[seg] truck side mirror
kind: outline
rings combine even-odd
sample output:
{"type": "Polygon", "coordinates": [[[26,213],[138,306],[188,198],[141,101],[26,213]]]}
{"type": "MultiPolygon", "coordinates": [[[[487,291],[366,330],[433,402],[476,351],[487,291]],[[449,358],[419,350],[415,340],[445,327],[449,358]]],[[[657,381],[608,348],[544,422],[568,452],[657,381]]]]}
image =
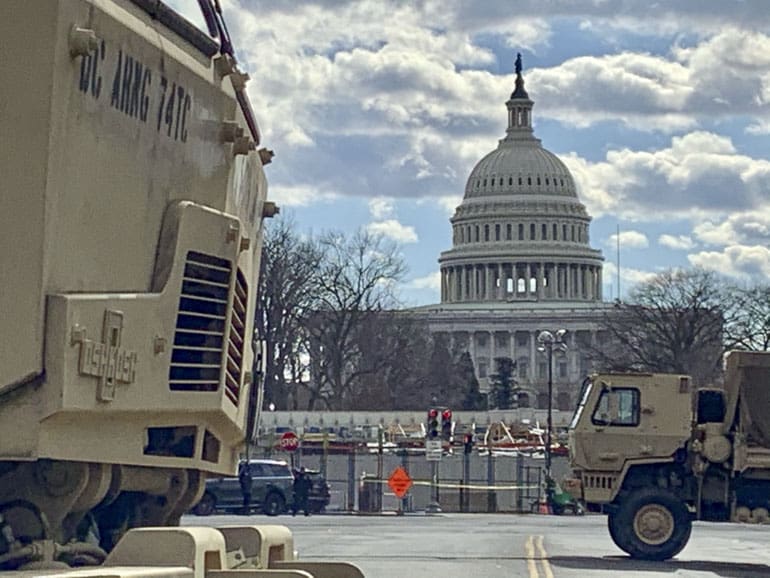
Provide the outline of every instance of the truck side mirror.
{"type": "Polygon", "coordinates": [[[696,404],[697,420],[697,424],[714,423],[721,423],[725,420],[726,406],[725,395],[723,391],[715,389],[702,389],[697,391],[696,404]]]}

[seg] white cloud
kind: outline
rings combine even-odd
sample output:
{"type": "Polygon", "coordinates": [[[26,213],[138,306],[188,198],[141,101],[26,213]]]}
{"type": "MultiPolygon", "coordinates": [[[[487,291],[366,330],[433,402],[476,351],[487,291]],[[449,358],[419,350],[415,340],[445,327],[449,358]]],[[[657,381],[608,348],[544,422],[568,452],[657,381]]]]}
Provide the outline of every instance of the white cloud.
{"type": "Polygon", "coordinates": [[[750,125],[746,128],[746,133],[754,135],[766,135],[770,134],[770,120],[758,120],[758,121],[750,125]]]}
{"type": "Polygon", "coordinates": [[[379,234],[401,243],[413,243],[418,241],[418,237],[414,228],[410,226],[406,226],[393,219],[389,219],[381,222],[374,222],[367,225],[367,230],[375,234],[379,234]]]}
{"type": "MultiPolygon", "coordinates": [[[[621,294],[626,295],[631,288],[635,285],[649,281],[657,275],[657,271],[649,271],[621,265],[620,276],[621,294]]],[[[618,270],[615,262],[605,262],[603,270],[604,298],[608,300],[617,298],[617,286],[618,270]]]]}
{"type": "Polygon", "coordinates": [[[445,214],[452,216],[457,208],[462,202],[463,198],[462,195],[444,195],[444,196],[425,198],[418,200],[418,206],[429,205],[439,206],[445,214]]]}
{"type": "Polygon", "coordinates": [[[691,237],[684,235],[679,235],[661,234],[658,239],[658,244],[664,247],[676,250],[687,250],[692,249],[695,245],[691,237]]]}
{"type": "Polygon", "coordinates": [[[737,244],[752,245],[757,244],[770,245],[770,207],[761,207],[751,211],[731,214],[723,220],[709,220],[698,224],[694,227],[693,234],[701,241],[708,244],[720,246],[725,246],[737,244]]]}
{"type": "Polygon", "coordinates": [[[298,185],[296,186],[282,186],[270,187],[269,198],[280,206],[285,207],[306,206],[320,202],[327,203],[332,202],[339,198],[338,194],[329,191],[325,191],[306,185],[298,185]]]}
{"type": "Polygon", "coordinates": [[[591,214],[598,216],[607,213],[616,213],[629,220],[661,220],[681,218],[703,218],[708,215],[724,215],[730,212],[754,210],[765,206],[770,199],[770,160],[757,159],[738,153],[729,138],[705,131],[696,131],[672,138],[670,147],[651,151],[619,149],[607,151],[605,161],[592,163],[571,155],[565,159],[581,189],[581,197],[591,214]]]}
{"type": "Polygon", "coordinates": [[[408,288],[417,289],[428,289],[438,291],[440,291],[441,283],[441,275],[439,271],[437,271],[426,276],[413,279],[409,281],[406,285],[408,288]]]}
{"type": "Polygon", "coordinates": [[[754,246],[732,245],[721,251],[706,251],[687,256],[692,265],[715,271],[723,275],[740,278],[758,280],[766,283],[767,279],[770,275],[770,249],[765,246],[754,246]]]}
{"type": "MultiPolygon", "coordinates": [[[[621,249],[628,248],[645,248],[649,246],[648,238],[641,232],[631,230],[629,231],[621,231],[619,236],[621,249]]],[[[610,247],[615,248],[618,242],[618,234],[612,234],[607,240],[605,244],[610,247]]]]}
{"type": "Polygon", "coordinates": [[[394,214],[394,203],[392,199],[381,197],[376,197],[369,200],[369,210],[372,217],[377,220],[381,220],[394,214]]]}

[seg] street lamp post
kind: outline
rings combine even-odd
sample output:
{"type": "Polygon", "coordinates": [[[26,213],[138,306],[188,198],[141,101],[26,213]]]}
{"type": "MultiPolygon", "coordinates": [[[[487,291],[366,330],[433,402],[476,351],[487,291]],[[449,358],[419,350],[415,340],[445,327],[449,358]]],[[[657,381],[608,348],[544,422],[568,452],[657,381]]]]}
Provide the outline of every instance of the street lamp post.
{"type": "Polygon", "coordinates": [[[541,331],[537,338],[539,344],[538,350],[545,353],[547,357],[548,368],[547,399],[547,424],[545,446],[546,491],[546,500],[549,511],[552,511],[553,495],[552,460],[552,432],[553,428],[552,417],[553,393],[553,351],[555,346],[560,351],[566,351],[567,346],[563,339],[566,334],[566,330],[560,329],[554,334],[549,331],[541,331]]]}

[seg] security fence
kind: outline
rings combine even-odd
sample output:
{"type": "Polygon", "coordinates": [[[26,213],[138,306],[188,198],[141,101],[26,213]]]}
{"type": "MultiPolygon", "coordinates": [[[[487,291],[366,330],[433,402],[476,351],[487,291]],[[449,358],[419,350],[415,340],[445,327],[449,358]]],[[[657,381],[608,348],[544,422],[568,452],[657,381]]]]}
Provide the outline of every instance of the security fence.
{"type": "MultiPolygon", "coordinates": [[[[325,453],[319,450],[305,451],[301,448],[295,452],[270,451],[262,455],[285,460],[294,466],[320,470],[331,486],[331,501],[327,510],[369,512],[403,511],[409,512],[426,510],[436,496],[443,512],[531,512],[543,494],[545,485],[544,462],[542,456],[504,453],[445,453],[438,462],[427,461],[425,453],[414,449],[397,449],[381,452],[367,448],[353,448],[346,452],[325,453]],[[406,470],[413,483],[404,499],[398,499],[387,485],[388,478],[399,465],[406,470]]],[[[554,480],[559,481],[568,473],[567,457],[553,455],[552,472],[554,480]]]]}

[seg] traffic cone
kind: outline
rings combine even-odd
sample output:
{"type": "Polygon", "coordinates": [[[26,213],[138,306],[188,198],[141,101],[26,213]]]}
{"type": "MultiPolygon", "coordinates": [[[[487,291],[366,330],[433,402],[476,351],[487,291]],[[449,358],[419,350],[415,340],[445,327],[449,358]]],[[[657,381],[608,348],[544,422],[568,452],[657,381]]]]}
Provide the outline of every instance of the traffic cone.
{"type": "Polygon", "coordinates": [[[538,508],[538,513],[541,514],[551,514],[550,508],[546,497],[541,497],[539,501],[538,508]]]}

